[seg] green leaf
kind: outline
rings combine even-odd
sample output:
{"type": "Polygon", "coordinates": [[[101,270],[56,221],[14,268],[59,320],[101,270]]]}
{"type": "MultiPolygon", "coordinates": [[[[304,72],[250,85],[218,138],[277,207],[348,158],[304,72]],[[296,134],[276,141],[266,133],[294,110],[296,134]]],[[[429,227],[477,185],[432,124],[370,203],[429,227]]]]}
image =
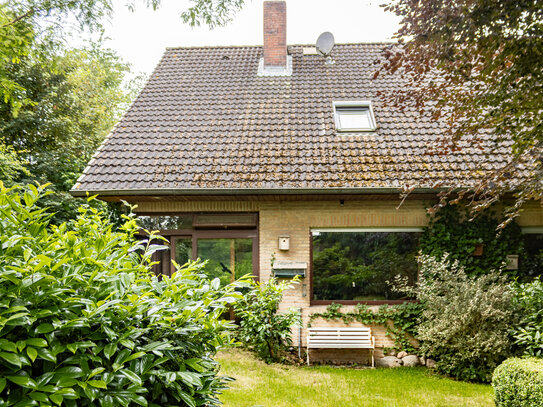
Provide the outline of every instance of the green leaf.
{"type": "Polygon", "coordinates": [[[127,358],[125,360],[123,363],[125,363],[132,360],[139,358],[146,355],[146,353],[144,352],[137,352],[131,355],[127,358]]]}
{"type": "Polygon", "coordinates": [[[55,403],[56,404],[60,406],[62,404],[63,400],[63,396],[58,394],[51,394],[50,396],[49,394],[49,399],[55,403]]]}
{"type": "Polygon", "coordinates": [[[16,384],[22,387],[33,389],[35,389],[37,386],[34,380],[32,379],[28,376],[8,376],[7,379],[16,384]]]}
{"type": "Polygon", "coordinates": [[[99,368],[97,368],[93,369],[91,373],[89,374],[88,379],[89,379],[105,371],[105,368],[101,367],[99,368]]]}
{"type": "Polygon", "coordinates": [[[48,396],[43,393],[37,392],[31,392],[30,394],[29,392],[29,397],[33,399],[34,400],[42,402],[48,402],[49,400],[48,396]]]}
{"type": "Polygon", "coordinates": [[[81,368],[74,366],[71,366],[67,367],[61,368],[56,371],[55,377],[72,378],[79,378],[84,375],[83,374],[83,370],[81,368]]]}
{"type": "Polygon", "coordinates": [[[27,347],[26,351],[28,356],[33,363],[38,355],[38,353],[35,348],[29,347],[27,347]]]}
{"type": "Polygon", "coordinates": [[[30,338],[25,341],[27,345],[40,348],[41,347],[47,347],[48,345],[47,341],[45,339],[41,338],[30,338]]]}
{"type": "Polygon", "coordinates": [[[6,385],[6,379],[4,378],[0,378],[0,393],[2,392],[6,385]]]}
{"type": "Polygon", "coordinates": [[[178,394],[185,403],[190,407],[196,407],[196,405],[193,398],[188,394],[182,391],[179,391],[178,394]]]}
{"type": "Polygon", "coordinates": [[[110,343],[104,347],[104,354],[108,360],[109,359],[110,359],[113,354],[117,351],[117,344],[115,343],[110,343]]]}
{"type": "Polygon", "coordinates": [[[20,368],[22,367],[22,364],[20,358],[17,354],[4,352],[0,352],[0,357],[9,363],[16,366],[20,368]]]}
{"type": "Polygon", "coordinates": [[[6,351],[14,353],[17,353],[17,348],[16,344],[5,339],[0,339],[0,349],[6,351]]]}
{"type": "Polygon", "coordinates": [[[93,387],[103,389],[107,389],[107,384],[102,380],[90,380],[86,382],[89,385],[93,387]]]}
{"type": "Polygon", "coordinates": [[[38,356],[42,359],[55,363],[56,363],[56,356],[53,355],[49,350],[45,348],[42,348],[37,350],[38,354],[38,356]]]}
{"type": "Polygon", "coordinates": [[[49,333],[53,331],[55,329],[52,324],[48,323],[44,323],[37,326],[36,331],[38,333],[49,333]]]}
{"type": "Polygon", "coordinates": [[[135,373],[129,370],[124,369],[119,371],[119,373],[120,373],[127,378],[132,382],[139,385],[140,386],[142,385],[142,381],[140,377],[135,373]]]}
{"type": "Polygon", "coordinates": [[[71,388],[64,388],[59,390],[54,394],[60,395],[67,399],[77,399],[80,397],[79,396],[75,390],[71,388]]]}
{"type": "Polygon", "coordinates": [[[102,398],[101,399],[102,407],[114,407],[114,404],[113,399],[110,395],[106,395],[102,398]]]}

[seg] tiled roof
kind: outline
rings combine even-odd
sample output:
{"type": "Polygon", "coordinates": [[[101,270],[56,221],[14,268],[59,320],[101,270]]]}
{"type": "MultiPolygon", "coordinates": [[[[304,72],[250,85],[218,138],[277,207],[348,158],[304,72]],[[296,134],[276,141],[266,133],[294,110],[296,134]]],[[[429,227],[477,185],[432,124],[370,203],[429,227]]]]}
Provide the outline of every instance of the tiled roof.
{"type": "Polygon", "coordinates": [[[482,152],[468,149],[442,156],[425,154],[426,146],[441,133],[438,123],[409,109],[402,111],[383,104],[377,92],[394,92],[404,85],[400,76],[383,76],[373,79],[377,60],[385,44],[337,44],[333,51],[334,65],[325,65],[323,56],[303,55],[303,46],[289,46],[289,53],[293,59],[293,74],[286,77],[261,77],[256,74],[263,47],[209,47],[168,49],[144,89],[101,147],[74,188],[73,193],[115,191],[121,194],[136,191],[153,193],[159,190],[177,191],[206,189],[273,190],[398,188],[408,185],[430,188],[438,186],[468,186],[473,175],[470,170],[484,159],[488,169],[502,165],[505,155],[499,153],[485,158],[482,152]],[[336,133],[332,101],[372,100],[378,129],[374,132],[355,134],[336,133]]]}

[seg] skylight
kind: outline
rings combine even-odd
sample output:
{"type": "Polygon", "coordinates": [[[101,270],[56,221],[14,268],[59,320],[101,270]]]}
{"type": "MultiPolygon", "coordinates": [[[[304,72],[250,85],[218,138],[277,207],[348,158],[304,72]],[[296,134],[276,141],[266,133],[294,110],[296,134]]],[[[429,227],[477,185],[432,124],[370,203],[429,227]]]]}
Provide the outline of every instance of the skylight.
{"type": "Polygon", "coordinates": [[[347,102],[334,102],[334,110],[336,130],[342,132],[355,132],[374,131],[376,127],[373,111],[371,106],[371,102],[367,101],[351,101],[347,102]]]}

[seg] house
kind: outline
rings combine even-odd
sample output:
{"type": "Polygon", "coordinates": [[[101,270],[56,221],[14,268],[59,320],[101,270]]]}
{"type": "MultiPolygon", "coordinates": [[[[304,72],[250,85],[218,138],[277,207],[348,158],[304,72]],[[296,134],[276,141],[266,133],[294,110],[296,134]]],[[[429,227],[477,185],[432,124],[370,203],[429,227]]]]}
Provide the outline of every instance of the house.
{"type": "MultiPolygon", "coordinates": [[[[402,109],[384,104],[381,94],[391,93],[406,85],[399,74],[373,78],[382,50],[391,44],[377,43],[337,44],[328,62],[310,45],[286,45],[286,5],[284,1],[265,1],[264,6],[264,46],[184,47],[167,49],[142,92],[97,152],[71,192],[76,196],[95,194],[106,201],[124,200],[138,205],[137,211],[148,229],[160,229],[170,242],[170,250],[161,255],[160,273],[171,273],[171,259],[181,263],[199,257],[210,260],[209,273],[226,281],[250,271],[264,281],[274,274],[281,276],[302,275],[301,283],[285,297],[283,307],[301,307],[304,319],[335,301],[349,306],[361,302],[372,305],[401,302],[405,299],[390,291],[384,281],[398,271],[413,281],[417,271],[414,255],[420,230],[427,224],[425,205],[434,200],[440,187],[474,185],[472,170],[483,163],[490,168],[503,164],[508,157],[500,153],[485,159],[484,151],[467,148],[446,156],[424,154],[427,146],[442,133],[439,123],[407,106],[402,109]],[[380,260],[380,265],[339,264],[354,253],[380,260]],[[418,185],[404,202],[400,205],[402,187],[418,185]]],[[[528,205],[518,221],[530,231],[542,233],[543,213],[539,201],[528,205]]],[[[390,346],[390,340],[376,327],[377,347],[390,346]]]]}

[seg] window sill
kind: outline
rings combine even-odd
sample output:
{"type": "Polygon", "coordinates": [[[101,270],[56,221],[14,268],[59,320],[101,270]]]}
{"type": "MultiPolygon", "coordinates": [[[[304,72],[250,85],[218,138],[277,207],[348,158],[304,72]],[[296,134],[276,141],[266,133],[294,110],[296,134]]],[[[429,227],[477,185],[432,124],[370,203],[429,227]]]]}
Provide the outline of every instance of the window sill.
{"type": "Polygon", "coordinates": [[[333,304],[350,305],[364,304],[365,305],[394,305],[408,303],[416,303],[416,300],[310,300],[310,306],[329,305],[333,304]]]}

